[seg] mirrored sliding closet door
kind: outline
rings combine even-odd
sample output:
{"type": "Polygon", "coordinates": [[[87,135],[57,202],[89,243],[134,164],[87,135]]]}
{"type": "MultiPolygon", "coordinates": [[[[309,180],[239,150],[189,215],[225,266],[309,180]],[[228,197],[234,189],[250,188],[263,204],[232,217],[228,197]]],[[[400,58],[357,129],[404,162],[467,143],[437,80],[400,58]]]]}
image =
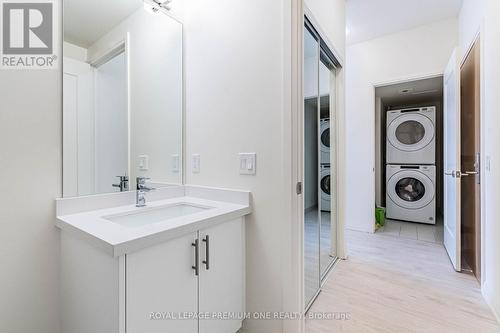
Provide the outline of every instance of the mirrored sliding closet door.
{"type": "Polygon", "coordinates": [[[310,22],[306,20],[304,31],[304,116],[303,120],[304,130],[304,192],[304,282],[305,304],[309,307],[319,292],[323,281],[337,258],[337,219],[336,176],[337,172],[336,147],[336,85],[336,73],[338,64],[334,57],[310,22]]]}

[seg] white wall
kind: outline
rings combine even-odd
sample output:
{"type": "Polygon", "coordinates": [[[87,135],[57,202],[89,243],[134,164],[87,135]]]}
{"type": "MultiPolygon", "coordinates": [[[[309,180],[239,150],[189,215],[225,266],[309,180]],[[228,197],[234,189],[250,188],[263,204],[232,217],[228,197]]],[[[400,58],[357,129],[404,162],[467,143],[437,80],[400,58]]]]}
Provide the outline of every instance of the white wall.
{"type": "Polygon", "coordinates": [[[426,77],[431,75],[442,74],[454,48],[458,43],[458,27],[456,18],[420,27],[349,46],[347,50],[346,91],[346,143],[348,148],[346,161],[347,165],[347,195],[346,224],[347,228],[372,233],[374,229],[375,183],[374,165],[375,161],[375,85],[391,83],[399,81],[426,77]]]}
{"type": "MultiPolygon", "coordinates": [[[[238,2],[231,0],[221,0],[215,5],[204,0],[190,0],[185,2],[186,120],[186,183],[252,190],[254,213],[246,219],[247,256],[246,297],[247,311],[280,311],[282,307],[281,254],[280,234],[285,225],[282,216],[283,212],[282,145],[283,76],[284,42],[282,38],[282,2],[261,0],[246,2],[238,2]],[[238,170],[238,156],[240,152],[257,152],[257,176],[240,176],[238,170]],[[201,154],[201,171],[198,175],[191,172],[190,156],[195,153],[201,154]]],[[[249,332],[272,333],[282,332],[282,322],[269,320],[246,322],[249,332]]]]}
{"type": "MultiPolygon", "coordinates": [[[[60,197],[62,189],[62,157],[62,139],[61,72],[57,70],[0,70],[0,182],[4,187],[0,193],[0,261],[1,265],[0,282],[0,332],[13,333],[59,333],[59,311],[58,296],[59,274],[59,235],[54,225],[55,219],[55,211],[54,198],[60,197]]],[[[57,38],[55,44],[61,39],[57,38]]]]}
{"type": "MultiPolygon", "coordinates": [[[[287,181],[284,177],[284,167],[290,168],[289,162],[284,160],[284,150],[290,147],[289,142],[284,142],[285,120],[290,110],[286,109],[285,92],[289,87],[288,77],[290,69],[286,67],[290,56],[289,42],[291,31],[289,19],[290,0],[268,1],[264,0],[246,1],[221,0],[215,5],[204,0],[186,0],[184,4],[185,20],[186,102],[186,138],[187,184],[193,184],[246,189],[252,191],[254,213],[246,220],[247,282],[247,311],[281,311],[283,304],[284,280],[292,278],[283,269],[291,259],[287,253],[282,253],[284,237],[290,225],[285,202],[289,200],[291,193],[285,191],[287,181]],[[257,152],[257,176],[240,176],[238,170],[238,156],[239,152],[257,152]],[[198,175],[191,172],[190,158],[192,154],[201,154],[201,171],[198,175]]],[[[333,18],[336,30],[344,32],[343,20],[344,14],[344,0],[331,0],[316,4],[315,12],[329,11],[327,26],[333,18]]],[[[245,325],[248,332],[269,333],[283,332],[283,322],[270,320],[248,320],[245,325]]],[[[343,48],[343,39],[332,36],[332,40],[339,42],[339,49],[343,48]]]]}
{"type": "Polygon", "coordinates": [[[484,19],[486,4],[487,0],[463,0],[463,4],[459,16],[459,44],[458,55],[459,59],[463,58],[477,36],[480,30],[480,26],[484,19]]]}
{"type": "Polygon", "coordinates": [[[483,57],[485,90],[484,95],[484,107],[487,125],[485,134],[486,144],[485,150],[491,161],[490,169],[487,173],[485,207],[485,228],[484,232],[485,238],[485,259],[484,263],[485,271],[483,293],[498,319],[500,319],[500,218],[500,195],[498,190],[500,186],[500,132],[498,128],[500,117],[498,110],[500,103],[500,78],[498,74],[500,70],[500,26],[500,3],[496,0],[487,0],[484,39],[484,53],[483,57]]]}
{"type": "Polygon", "coordinates": [[[316,20],[321,25],[321,29],[329,40],[333,46],[338,56],[344,58],[346,50],[345,35],[345,0],[304,0],[305,4],[313,14],[316,20]]]}
{"type": "Polygon", "coordinates": [[[88,54],[87,49],[78,46],[67,42],[63,42],[63,50],[64,56],[65,58],[69,58],[83,62],[86,62],[88,57],[87,52],[88,54]]]}
{"type": "Polygon", "coordinates": [[[481,108],[484,118],[482,131],[483,139],[483,184],[484,188],[483,197],[483,254],[484,258],[483,265],[484,270],[482,291],[485,298],[500,321],[500,261],[500,223],[499,219],[500,213],[500,195],[498,190],[500,186],[500,137],[498,129],[500,122],[500,115],[498,111],[498,105],[500,105],[500,79],[498,73],[500,73],[500,38],[500,23],[498,19],[500,15],[500,3],[496,0],[464,0],[464,2],[459,21],[460,31],[460,48],[459,59],[463,59],[479,31],[481,31],[482,68],[481,72],[482,104],[481,108]]]}

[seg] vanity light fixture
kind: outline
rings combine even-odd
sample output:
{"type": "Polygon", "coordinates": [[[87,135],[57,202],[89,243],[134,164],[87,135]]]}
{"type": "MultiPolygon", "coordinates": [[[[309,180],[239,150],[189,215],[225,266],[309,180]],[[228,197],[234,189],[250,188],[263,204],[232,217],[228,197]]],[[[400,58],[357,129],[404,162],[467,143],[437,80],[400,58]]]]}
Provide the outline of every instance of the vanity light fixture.
{"type": "Polygon", "coordinates": [[[170,3],[174,0],[144,0],[144,9],[149,12],[155,14],[162,10],[170,11],[171,10],[170,3]]]}

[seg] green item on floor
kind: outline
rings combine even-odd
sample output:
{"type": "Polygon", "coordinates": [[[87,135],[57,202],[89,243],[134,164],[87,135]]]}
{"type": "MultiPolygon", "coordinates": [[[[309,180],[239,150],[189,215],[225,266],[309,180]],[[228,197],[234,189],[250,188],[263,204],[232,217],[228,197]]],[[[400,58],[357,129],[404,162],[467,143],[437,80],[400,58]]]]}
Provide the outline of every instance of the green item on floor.
{"type": "Polygon", "coordinates": [[[375,215],[377,228],[379,227],[383,227],[385,224],[385,208],[383,207],[376,207],[375,210],[375,215]]]}

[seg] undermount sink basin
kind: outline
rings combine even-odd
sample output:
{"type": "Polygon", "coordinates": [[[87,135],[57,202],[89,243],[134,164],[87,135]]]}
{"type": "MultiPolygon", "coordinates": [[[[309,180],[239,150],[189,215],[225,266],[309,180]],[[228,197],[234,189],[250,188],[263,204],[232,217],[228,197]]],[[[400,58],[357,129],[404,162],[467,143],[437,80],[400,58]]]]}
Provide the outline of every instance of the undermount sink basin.
{"type": "Polygon", "coordinates": [[[163,222],[172,219],[197,213],[205,211],[214,207],[203,207],[185,203],[177,204],[152,208],[146,208],[143,210],[136,211],[110,216],[102,217],[105,219],[112,222],[126,227],[135,228],[153,224],[163,222]]]}

